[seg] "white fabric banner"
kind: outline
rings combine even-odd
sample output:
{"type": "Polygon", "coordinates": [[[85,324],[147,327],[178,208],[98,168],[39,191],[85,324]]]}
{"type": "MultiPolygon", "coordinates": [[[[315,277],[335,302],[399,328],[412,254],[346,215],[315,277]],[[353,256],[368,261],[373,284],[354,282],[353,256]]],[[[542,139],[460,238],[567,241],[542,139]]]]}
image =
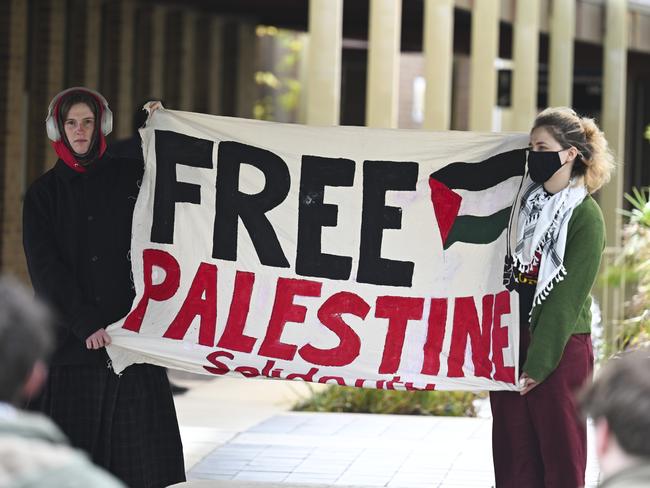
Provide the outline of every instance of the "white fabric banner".
{"type": "Polygon", "coordinates": [[[204,374],[287,379],[386,389],[516,390],[519,333],[518,296],[502,285],[509,216],[522,177],[527,135],[373,129],[358,127],[314,127],[257,121],[158,109],[142,131],[145,171],[134,215],[131,256],[136,295],[131,312],[108,329],[114,343],[107,348],[116,373],[134,363],[145,362],[204,374]]]}

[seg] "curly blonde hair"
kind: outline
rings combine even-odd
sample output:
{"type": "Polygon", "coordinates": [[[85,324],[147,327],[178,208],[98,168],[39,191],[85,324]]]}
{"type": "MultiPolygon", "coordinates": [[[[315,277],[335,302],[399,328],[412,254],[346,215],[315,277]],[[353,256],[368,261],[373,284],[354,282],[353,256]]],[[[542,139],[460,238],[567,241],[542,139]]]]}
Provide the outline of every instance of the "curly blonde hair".
{"type": "Polygon", "coordinates": [[[572,172],[574,176],[583,176],[586,188],[590,193],[594,193],[610,180],[614,165],[614,158],[604,134],[592,118],[579,116],[573,109],[566,107],[549,107],[541,112],[536,118],[531,131],[541,127],[545,128],[563,148],[575,147],[578,151],[578,156],[574,164],[572,172]]]}

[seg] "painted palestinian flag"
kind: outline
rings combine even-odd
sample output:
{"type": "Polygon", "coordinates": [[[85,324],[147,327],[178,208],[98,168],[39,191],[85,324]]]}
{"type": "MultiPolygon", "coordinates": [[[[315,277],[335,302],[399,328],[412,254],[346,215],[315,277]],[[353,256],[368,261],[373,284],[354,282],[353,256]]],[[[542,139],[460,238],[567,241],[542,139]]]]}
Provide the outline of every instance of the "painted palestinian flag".
{"type": "Polygon", "coordinates": [[[495,241],[508,226],[510,211],[524,173],[525,163],[525,149],[518,149],[496,155],[478,163],[454,162],[429,175],[432,202],[444,249],[449,249],[456,241],[475,244],[487,244],[495,241]]]}

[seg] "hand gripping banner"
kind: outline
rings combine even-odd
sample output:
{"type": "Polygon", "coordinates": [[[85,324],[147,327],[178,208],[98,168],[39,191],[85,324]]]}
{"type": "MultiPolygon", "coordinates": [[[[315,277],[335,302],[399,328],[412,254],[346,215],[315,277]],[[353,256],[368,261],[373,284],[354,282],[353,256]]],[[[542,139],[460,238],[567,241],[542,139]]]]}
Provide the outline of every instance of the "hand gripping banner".
{"type": "Polygon", "coordinates": [[[396,389],[515,390],[518,373],[519,318],[517,294],[502,285],[509,217],[525,167],[526,135],[369,129],[360,127],[314,127],[247,120],[158,109],[142,131],[145,171],[134,215],[131,256],[136,296],[130,313],[108,329],[114,341],[108,350],[117,373],[133,363],[145,362],[204,374],[289,379],[362,387],[396,389]]]}

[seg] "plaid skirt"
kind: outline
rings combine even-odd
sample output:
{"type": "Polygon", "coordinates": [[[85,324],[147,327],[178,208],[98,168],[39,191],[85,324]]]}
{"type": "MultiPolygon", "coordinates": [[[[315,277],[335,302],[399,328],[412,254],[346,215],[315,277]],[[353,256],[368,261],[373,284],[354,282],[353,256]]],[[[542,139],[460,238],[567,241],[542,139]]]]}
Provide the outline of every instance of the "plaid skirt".
{"type": "Polygon", "coordinates": [[[118,377],[109,367],[100,365],[73,365],[53,366],[41,399],[41,410],[52,418],[69,438],[73,445],[88,452],[94,462],[108,470],[132,488],[154,488],[165,487],[185,480],[182,444],[174,405],[166,372],[163,368],[145,364],[131,365],[118,377]]]}

